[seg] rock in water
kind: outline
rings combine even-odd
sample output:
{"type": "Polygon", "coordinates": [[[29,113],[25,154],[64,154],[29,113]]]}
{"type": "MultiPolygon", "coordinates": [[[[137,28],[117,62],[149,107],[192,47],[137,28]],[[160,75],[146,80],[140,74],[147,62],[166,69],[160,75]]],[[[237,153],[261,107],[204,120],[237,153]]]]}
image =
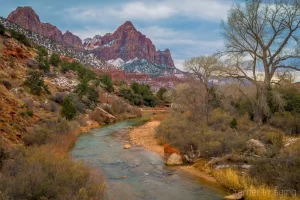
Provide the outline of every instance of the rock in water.
{"type": "Polygon", "coordinates": [[[125,144],[124,147],[124,149],[130,149],[131,147],[131,145],[127,144],[125,144]]]}
{"type": "Polygon", "coordinates": [[[179,165],[183,163],[181,156],[175,153],[174,153],[170,155],[166,162],[167,165],[179,165]]]}

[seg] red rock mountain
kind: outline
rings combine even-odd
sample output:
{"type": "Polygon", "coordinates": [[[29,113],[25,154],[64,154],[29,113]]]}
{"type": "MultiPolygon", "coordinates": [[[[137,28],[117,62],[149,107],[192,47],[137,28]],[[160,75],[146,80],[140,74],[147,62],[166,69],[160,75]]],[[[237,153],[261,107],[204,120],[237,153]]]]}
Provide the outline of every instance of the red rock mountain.
{"type": "Polygon", "coordinates": [[[92,50],[93,53],[104,60],[108,60],[120,58],[126,61],[136,58],[145,59],[151,62],[156,64],[169,66],[174,68],[174,63],[171,56],[169,49],[167,49],[164,51],[156,51],[156,47],[153,45],[152,41],[140,32],[136,30],[133,24],[129,20],[122,25],[112,34],[107,34],[102,37],[97,35],[92,39],[86,39],[83,46],[87,49],[92,50]]]}
{"type": "Polygon", "coordinates": [[[152,41],[136,29],[132,23],[128,21],[122,25],[112,34],[107,34],[102,37],[97,35],[92,39],[86,39],[83,45],[80,38],[68,31],[63,34],[57,27],[47,23],[42,23],[39,18],[39,17],[31,7],[18,7],[17,9],[10,13],[7,19],[10,21],[15,23],[24,28],[43,36],[73,47],[80,49],[84,48],[90,50],[98,57],[107,61],[113,59],[122,58],[125,62],[135,58],[145,59],[153,63],[160,65],[164,65],[174,67],[174,63],[171,56],[169,49],[162,51],[156,51],[156,47],[153,45],[152,41]]]}
{"type": "Polygon", "coordinates": [[[22,27],[45,37],[47,37],[59,42],[66,44],[66,45],[81,49],[83,47],[81,39],[77,36],[73,35],[72,33],[68,31],[64,34],[55,26],[52,25],[48,23],[42,23],[39,18],[39,17],[31,7],[18,7],[17,9],[10,13],[7,19],[10,21],[15,23],[22,27]]]}

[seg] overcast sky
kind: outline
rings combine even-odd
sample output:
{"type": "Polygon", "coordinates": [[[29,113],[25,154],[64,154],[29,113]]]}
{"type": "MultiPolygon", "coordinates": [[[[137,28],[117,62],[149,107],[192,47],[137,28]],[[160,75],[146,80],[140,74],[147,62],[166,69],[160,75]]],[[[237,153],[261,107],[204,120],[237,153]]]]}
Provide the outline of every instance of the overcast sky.
{"type": "Polygon", "coordinates": [[[47,22],[56,26],[64,32],[69,30],[83,39],[97,35],[102,35],[113,32],[122,24],[126,21],[132,21],[136,28],[152,40],[157,49],[170,49],[176,66],[182,68],[183,61],[191,57],[211,54],[223,48],[223,39],[221,33],[221,20],[226,20],[228,10],[232,4],[233,0],[142,0],[83,0],[8,0],[0,0],[0,15],[5,17],[18,6],[31,6],[39,16],[42,22],[47,22]]]}

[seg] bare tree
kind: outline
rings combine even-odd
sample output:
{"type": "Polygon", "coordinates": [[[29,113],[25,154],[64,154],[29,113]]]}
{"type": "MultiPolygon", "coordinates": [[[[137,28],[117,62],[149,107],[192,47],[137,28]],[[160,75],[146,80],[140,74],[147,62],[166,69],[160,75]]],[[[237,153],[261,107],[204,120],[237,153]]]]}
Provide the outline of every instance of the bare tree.
{"type": "Polygon", "coordinates": [[[230,61],[222,70],[223,74],[233,78],[248,80],[256,86],[257,92],[257,98],[255,111],[255,120],[258,124],[262,124],[262,111],[261,106],[263,101],[268,98],[268,93],[271,89],[271,83],[277,82],[281,79],[275,79],[276,73],[288,70],[300,70],[299,62],[297,62],[300,57],[300,0],[249,0],[242,4],[236,4],[230,9],[227,22],[221,22],[224,30],[223,34],[226,42],[226,49],[224,53],[230,61]]]}
{"type": "Polygon", "coordinates": [[[219,62],[217,57],[213,56],[201,56],[199,57],[195,57],[185,61],[184,65],[185,69],[195,75],[198,81],[200,82],[204,89],[203,93],[204,97],[204,113],[206,117],[206,123],[208,124],[209,119],[209,115],[211,107],[211,103],[210,102],[213,98],[213,91],[212,78],[219,70],[219,62]]]}

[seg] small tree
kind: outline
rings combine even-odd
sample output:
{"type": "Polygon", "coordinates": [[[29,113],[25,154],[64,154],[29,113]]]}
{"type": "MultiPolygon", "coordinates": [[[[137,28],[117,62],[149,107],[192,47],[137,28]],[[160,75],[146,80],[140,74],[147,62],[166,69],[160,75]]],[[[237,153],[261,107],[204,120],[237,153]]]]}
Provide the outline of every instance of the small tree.
{"type": "Polygon", "coordinates": [[[72,100],[68,95],[64,100],[62,106],[61,115],[65,117],[68,120],[72,120],[76,115],[76,109],[72,102],[72,100]]]}
{"type": "Polygon", "coordinates": [[[45,71],[45,72],[50,70],[50,68],[48,58],[48,51],[44,48],[40,46],[36,49],[38,49],[38,56],[36,57],[36,61],[37,60],[39,64],[39,68],[44,71],[45,71]]]}
{"type": "Polygon", "coordinates": [[[50,91],[48,89],[47,85],[44,84],[43,76],[43,72],[37,71],[31,70],[33,71],[29,71],[28,74],[27,78],[25,82],[25,85],[29,86],[31,90],[31,93],[36,95],[40,95],[43,89],[48,93],[50,93],[50,91]]]}
{"type": "Polygon", "coordinates": [[[1,24],[0,25],[0,35],[4,35],[5,31],[5,27],[1,24]]]}
{"type": "Polygon", "coordinates": [[[195,57],[188,60],[184,62],[184,65],[185,69],[195,75],[196,79],[200,85],[204,87],[204,89],[202,93],[202,97],[204,101],[203,104],[203,108],[206,119],[206,123],[208,124],[210,111],[211,111],[211,108],[214,103],[215,96],[213,86],[210,81],[211,81],[212,76],[216,74],[218,72],[220,64],[219,65],[219,60],[214,56],[202,56],[198,57],[195,57]]]}
{"type": "Polygon", "coordinates": [[[164,100],[164,97],[163,99],[165,92],[166,94],[167,90],[166,88],[160,88],[156,95],[160,100],[164,100]]]}
{"type": "Polygon", "coordinates": [[[54,53],[51,55],[49,62],[50,60],[50,64],[51,64],[56,67],[60,64],[61,60],[58,54],[54,53]]]}
{"type": "Polygon", "coordinates": [[[114,90],[112,80],[109,74],[106,73],[100,76],[101,81],[105,86],[106,90],[109,92],[113,92],[114,90]]]}
{"type": "Polygon", "coordinates": [[[237,127],[237,122],[236,118],[233,118],[230,123],[230,127],[233,129],[236,129],[237,127]]]}

